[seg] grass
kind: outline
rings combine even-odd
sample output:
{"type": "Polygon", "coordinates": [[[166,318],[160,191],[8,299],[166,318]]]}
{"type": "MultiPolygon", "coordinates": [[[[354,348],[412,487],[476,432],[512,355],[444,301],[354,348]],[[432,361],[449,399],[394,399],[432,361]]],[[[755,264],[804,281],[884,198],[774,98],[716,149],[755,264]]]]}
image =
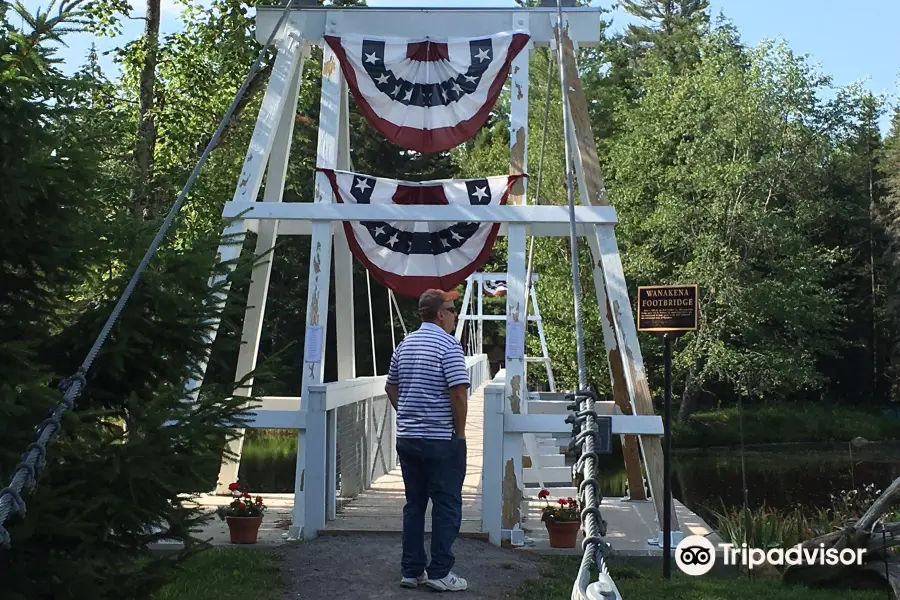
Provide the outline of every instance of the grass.
{"type": "MultiPolygon", "coordinates": [[[[869,410],[839,405],[804,403],[780,403],[780,404],[744,406],[744,438],[746,444],[799,443],[807,442],[848,441],[858,436],[874,441],[900,440],[900,421],[895,413],[888,415],[876,410],[869,410]]],[[[740,441],[739,416],[737,406],[712,410],[698,411],[690,416],[687,423],[673,423],[672,447],[691,448],[738,445],[740,441]]]]}
{"type": "Polygon", "coordinates": [[[254,549],[245,549],[216,547],[199,553],[184,563],[182,570],[171,583],[162,588],[153,596],[154,600],[245,600],[249,598],[256,600],[274,600],[282,598],[283,592],[281,557],[279,553],[254,549]]]}
{"type": "MultiPolygon", "coordinates": [[[[661,562],[659,567],[650,568],[627,565],[610,565],[610,573],[622,597],[626,599],[651,598],[664,598],[671,600],[834,600],[883,600],[886,592],[879,590],[859,590],[811,589],[803,587],[783,585],[778,580],[729,576],[708,576],[693,577],[684,575],[673,564],[671,580],[667,581],[662,577],[661,562]]],[[[515,597],[519,600],[556,600],[569,598],[581,557],[547,557],[540,577],[526,581],[517,589],[515,597]]]]}

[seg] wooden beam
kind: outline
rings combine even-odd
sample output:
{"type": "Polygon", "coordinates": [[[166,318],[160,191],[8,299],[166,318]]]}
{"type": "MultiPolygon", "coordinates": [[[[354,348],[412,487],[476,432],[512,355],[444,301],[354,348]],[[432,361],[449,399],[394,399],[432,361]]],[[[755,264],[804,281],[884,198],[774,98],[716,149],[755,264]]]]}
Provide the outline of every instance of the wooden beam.
{"type": "MultiPolygon", "coordinates": [[[[557,12],[557,8],[529,8],[525,10],[512,6],[507,8],[472,8],[468,7],[422,8],[376,7],[342,9],[330,7],[292,9],[287,21],[299,29],[304,38],[320,44],[325,33],[333,35],[356,34],[383,37],[447,38],[488,36],[511,29],[513,16],[518,13],[527,12],[530,20],[528,28],[532,41],[539,46],[548,46],[553,37],[553,25],[557,12]]],[[[598,45],[601,39],[603,9],[596,7],[577,8],[563,8],[563,14],[571,17],[573,25],[570,35],[580,44],[588,46],[598,45]]],[[[263,44],[284,11],[282,6],[256,6],[256,40],[263,44]]],[[[427,0],[422,0],[422,4],[433,4],[427,0]]]]}
{"type": "MultiPolygon", "coordinates": [[[[526,225],[527,231],[526,235],[534,237],[569,237],[569,223],[543,223],[537,222],[526,225]]],[[[293,235],[311,235],[312,225],[311,221],[295,220],[287,220],[279,222],[278,236],[293,235]]],[[[583,237],[594,234],[592,225],[584,223],[577,223],[576,228],[577,235],[583,237]]],[[[260,219],[247,219],[244,221],[249,231],[257,231],[260,219]]],[[[507,237],[507,223],[500,223],[498,230],[498,237],[507,237]]]]}
{"type": "MultiPolygon", "coordinates": [[[[532,44],[528,43],[521,51],[511,65],[511,86],[509,130],[510,134],[510,157],[509,174],[527,174],[528,145],[529,93],[529,66],[532,44]]],[[[513,185],[508,198],[508,205],[523,205],[527,203],[527,179],[523,176],[513,185]]],[[[527,29],[529,21],[527,12],[515,13],[513,26],[517,29],[527,29]]]]}
{"type": "MultiPolygon", "coordinates": [[[[510,227],[508,242],[508,253],[506,309],[506,346],[505,359],[504,416],[526,413],[527,389],[524,378],[525,360],[524,335],[526,324],[523,319],[525,299],[526,245],[525,228],[522,224],[510,227]],[[519,335],[512,334],[519,329],[519,335]]],[[[502,515],[502,529],[511,529],[522,521],[521,505],[524,498],[524,484],[522,478],[522,436],[503,435],[502,515]]]]}
{"type": "MultiPolygon", "coordinates": [[[[542,414],[530,414],[524,415],[504,414],[504,433],[523,433],[527,432],[538,433],[571,434],[572,426],[566,422],[562,415],[542,414]]],[[[612,421],[612,435],[628,434],[633,435],[660,437],[664,432],[661,416],[608,415],[612,421]]]]}
{"type": "MultiPolygon", "coordinates": [[[[326,200],[319,200],[315,203],[301,202],[279,203],[227,202],[224,209],[224,218],[268,219],[321,221],[367,221],[503,223],[525,225],[536,223],[553,223],[569,225],[568,207],[547,205],[535,206],[495,205],[473,206],[449,205],[352,204],[330,203],[326,200]]],[[[609,225],[618,222],[613,207],[576,207],[575,214],[576,223],[595,225],[609,225]]],[[[325,174],[318,173],[317,181],[325,184],[316,191],[323,197],[332,193],[325,174]]]]}
{"type": "MultiPolygon", "coordinates": [[[[295,121],[304,64],[309,45],[301,44],[300,54],[293,63],[293,73],[288,81],[279,81],[276,76],[288,76],[288,72],[273,71],[274,80],[266,92],[268,110],[281,111],[276,128],[272,131],[271,115],[262,111],[252,138],[260,144],[269,144],[271,148],[268,163],[252,144],[247,154],[241,179],[247,178],[248,185],[238,189],[234,198],[243,198],[243,193],[250,188],[251,200],[255,199],[260,185],[264,165],[268,169],[262,202],[277,203],[282,201],[295,121]],[[281,94],[275,100],[271,95],[275,93],[281,94]],[[255,158],[259,164],[253,164],[255,158]]],[[[256,368],[277,236],[278,221],[264,221],[257,229],[256,256],[267,256],[261,261],[257,261],[251,274],[236,370],[235,381],[241,381],[256,368]]],[[[228,452],[224,453],[217,480],[216,494],[229,495],[228,484],[237,481],[244,439],[244,430],[238,430],[235,438],[228,443],[228,452]],[[236,460],[228,461],[227,455],[234,455],[236,460]]],[[[253,378],[246,380],[245,387],[236,390],[236,395],[252,396],[253,378]]]]}
{"type": "MultiPolygon", "coordinates": [[[[608,228],[597,228],[596,237],[588,236],[592,259],[593,276],[598,300],[606,352],[611,374],[614,400],[624,414],[655,415],[627,294],[622,273],[614,235],[608,228]],[[602,246],[615,254],[604,259],[602,246]],[[610,279],[617,279],[615,289],[611,290],[610,279]],[[617,292],[610,298],[611,291],[617,292]]],[[[582,205],[599,206],[610,206],[591,125],[587,101],[578,76],[574,45],[567,22],[563,32],[562,46],[563,64],[569,84],[566,92],[570,108],[574,152],[582,205]]],[[[637,446],[642,448],[651,492],[661,527],[664,506],[662,496],[663,456],[660,438],[639,438],[629,435],[623,438],[623,451],[631,499],[646,499],[637,446]]],[[[672,510],[672,528],[679,527],[674,506],[672,510]]]]}

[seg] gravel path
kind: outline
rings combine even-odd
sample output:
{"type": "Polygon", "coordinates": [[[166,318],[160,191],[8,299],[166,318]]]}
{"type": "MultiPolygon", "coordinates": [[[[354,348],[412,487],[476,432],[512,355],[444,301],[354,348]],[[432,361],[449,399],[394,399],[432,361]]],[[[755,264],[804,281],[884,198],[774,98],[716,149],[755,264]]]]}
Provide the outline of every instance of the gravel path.
{"type": "MultiPolygon", "coordinates": [[[[399,587],[400,573],[401,539],[399,534],[356,534],[344,536],[320,536],[308,542],[279,548],[285,556],[284,571],[287,587],[284,600],[354,600],[400,598],[426,598],[435,592],[424,586],[414,591],[399,587]]],[[[485,541],[459,538],[454,545],[456,560],[454,572],[468,580],[469,589],[461,594],[449,594],[450,599],[458,597],[462,600],[500,600],[513,598],[514,591],[524,580],[538,576],[541,562],[539,558],[524,553],[498,548],[485,541]]],[[[426,533],[426,551],[429,547],[430,537],[426,533]]]]}

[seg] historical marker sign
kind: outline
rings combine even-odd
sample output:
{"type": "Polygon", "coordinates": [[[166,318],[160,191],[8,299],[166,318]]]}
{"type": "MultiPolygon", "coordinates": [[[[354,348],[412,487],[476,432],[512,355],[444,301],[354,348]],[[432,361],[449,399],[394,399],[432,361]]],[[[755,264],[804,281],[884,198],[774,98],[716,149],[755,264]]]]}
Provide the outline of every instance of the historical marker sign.
{"type": "Polygon", "coordinates": [[[657,332],[661,333],[696,330],[699,310],[699,297],[697,285],[667,285],[665,286],[642,286],[638,288],[637,327],[638,331],[657,332]]]}

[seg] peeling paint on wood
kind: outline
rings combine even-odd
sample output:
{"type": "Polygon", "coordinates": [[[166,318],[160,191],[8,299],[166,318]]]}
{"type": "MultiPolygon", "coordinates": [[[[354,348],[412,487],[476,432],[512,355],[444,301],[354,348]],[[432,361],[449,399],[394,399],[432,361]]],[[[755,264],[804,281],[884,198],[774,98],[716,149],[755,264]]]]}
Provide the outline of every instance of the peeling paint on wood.
{"type": "MultiPolygon", "coordinates": [[[[511,148],[510,155],[510,172],[514,174],[520,174],[524,172],[526,144],[526,134],[525,127],[519,127],[515,134],[515,142],[511,148]]],[[[512,185],[510,193],[510,202],[517,205],[522,204],[522,197],[525,191],[525,185],[524,178],[520,178],[512,185]]]]}
{"type": "Polygon", "coordinates": [[[513,74],[517,74],[519,72],[520,68],[517,66],[515,66],[513,72],[513,74]]]}
{"type": "Polygon", "coordinates": [[[513,414],[520,414],[521,404],[521,375],[515,375],[510,378],[510,386],[511,392],[508,398],[510,408],[513,414]]]}
{"type": "Polygon", "coordinates": [[[330,56],[327,62],[323,66],[323,74],[327,77],[331,77],[335,70],[335,66],[334,57],[330,56]]]}
{"type": "Polygon", "coordinates": [[[517,99],[520,100],[522,99],[524,95],[523,94],[522,87],[520,83],[516,82],[517,95],[517,99]]]}
{"type": "Polygon", "coordinates": [[[304,491],[305,477],[305,469],[301,471],[300,478],[300,482],[299,489],[300,491],[304,491]]]}
{"type": "Polygon", "coordinates": [[[317,281],[314,288],[313,293],[313,298],[311,303],[309,321],[309,326],[317,326],[319,323],[319,302],[318,297],[319,293],[318,286],[318,281],[317,281]]]}
{"type": "Polygon", "coordinates": [[[521,524],[521,506],[523,499],[523,493],[519,486],[515,471],[514,460],[509,458],[506,463],[504,473],[502,489],[502,498],[501,527],[505,529],[511,529],[517,524],[521,524]]]}

